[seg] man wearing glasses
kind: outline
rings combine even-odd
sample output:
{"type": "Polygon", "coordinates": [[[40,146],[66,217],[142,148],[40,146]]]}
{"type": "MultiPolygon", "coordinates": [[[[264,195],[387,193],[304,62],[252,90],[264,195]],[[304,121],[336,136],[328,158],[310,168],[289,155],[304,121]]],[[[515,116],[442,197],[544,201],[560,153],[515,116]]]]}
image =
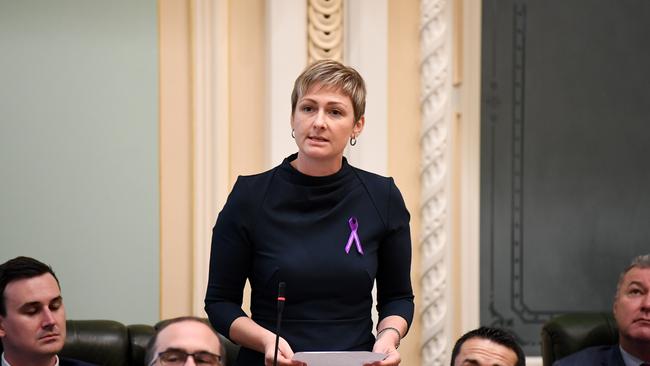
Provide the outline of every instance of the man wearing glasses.
{"type": "Polygon", "coordinates": [[[179,317],[162,322],[157,327],[156,333],[149,342],[145,359],[147,365],[177,366],[186,365],[213,366],[222,366],[222,360],[223,350],[217,333],[201,319],[196,317],[179,317]]]}

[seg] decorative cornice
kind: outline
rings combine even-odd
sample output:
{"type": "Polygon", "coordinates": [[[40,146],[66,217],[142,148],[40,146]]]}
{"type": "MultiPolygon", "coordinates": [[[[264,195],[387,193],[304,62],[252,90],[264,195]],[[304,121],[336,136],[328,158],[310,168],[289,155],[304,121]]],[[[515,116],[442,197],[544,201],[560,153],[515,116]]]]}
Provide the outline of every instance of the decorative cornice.
{"type": "Polygon", "coordinates": [[[319,60],[326,59],[332,59],[338,61],[342,61],[343,57],[343,0],[308,0],[308,59],[309,63],[319,60]]]}
{"type": "Polygon", "coordinates": [[[421,118],[422,122],[421,137],[422,164],[421,179],[421,209],[422,229],[420,245],[421,261],[421,294],[420,307],[422,323],[421,353],[423,365],[444,365],[447,360],[448,345],[446,324],[448,316],[448,293],[449,265],[447,261],[449,224],[448,213],[450,192],[448,187],[449,155],[448,151],[450,118],[448,110],[452,92],[450,78],[451,45],[448,35],[449,30],[448,5],[445,0],[422,0],[420,37],[421,47],[421,118]]]}

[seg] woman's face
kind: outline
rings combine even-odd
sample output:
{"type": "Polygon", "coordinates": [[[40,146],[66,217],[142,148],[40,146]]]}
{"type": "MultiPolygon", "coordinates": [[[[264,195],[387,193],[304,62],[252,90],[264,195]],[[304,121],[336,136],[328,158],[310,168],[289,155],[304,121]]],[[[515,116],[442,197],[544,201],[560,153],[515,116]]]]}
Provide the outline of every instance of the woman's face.
{"type": "Polygon", "coordinates": [[[311,161],[335,162],[341,159],[344,149],[350,138],[358,136],[363,128],[364,121],[363,117],[355,123],[352,103],[350,98],[342,93],[339,89],[331,88],[324,88],[317,84],[311,87],[297,102],[295,111],[292,117],[291,124],[295,132],[295,140],[299,150],[299,154],[311,161]]]}

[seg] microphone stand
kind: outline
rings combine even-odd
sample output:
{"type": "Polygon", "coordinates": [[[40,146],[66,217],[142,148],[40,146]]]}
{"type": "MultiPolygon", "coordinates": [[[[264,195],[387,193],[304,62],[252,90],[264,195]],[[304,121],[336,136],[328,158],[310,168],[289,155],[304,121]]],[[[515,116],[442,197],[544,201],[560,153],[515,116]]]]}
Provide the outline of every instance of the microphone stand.
{"type": "Polygon", "coordinates": [[[284,306],[285,299],[284,295],[286,286],[285,282],[280,282],[278,288],[277,311],[276,335],[274,357],[273,362],[273,366],[277,366],[277,358],[279,347],[279,341],[280,335],[282,314],[284,306]]]}

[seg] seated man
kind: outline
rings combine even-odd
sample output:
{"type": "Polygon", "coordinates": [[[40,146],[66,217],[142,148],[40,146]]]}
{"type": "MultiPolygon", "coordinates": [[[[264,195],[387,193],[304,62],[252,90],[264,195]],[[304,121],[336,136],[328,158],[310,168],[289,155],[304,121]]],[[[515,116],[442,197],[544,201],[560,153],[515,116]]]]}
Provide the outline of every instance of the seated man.
{"type": "Polygon", "coordinates": [[[194,365],[215,366],[221,366],[225,364],[225,354],[217,333],[205,322],[199,318],[189,316],[171,319],[163,322],[157,327],[155,335],[149,341],[145,358],[145,365],[186,365],[187,357],[192,357],[194,365]]]}
{"type": "Polygon", "coordinates": [[[617,324],[619,335],[619,344],[617,345],[591,347],[566,357],[554,363],[554,366],[587,365],[624,366],[635,366],[650,365],[650,254],[636,257],[619,278],[614,301],[613,312],[617,324]]]}
{"type": "Polygon", "coordinates": [[[452,353],[451,366],[525,366],[525,355],[522,349],[516,342],[513,336],[500,328],[481,327],[467,333],[460,337],[454,346],[452,353]]]}
{"type": "Polygon", "coordinates": [[[26,257],[17,257],[0,265],[0,338],[4,349],[1,360],[2,366],[91,366],[91,364],[56,356],[63,347],[66,335],[66,324],[65,311],[58,280],[50,267],[34,259],[26,257]]]}

